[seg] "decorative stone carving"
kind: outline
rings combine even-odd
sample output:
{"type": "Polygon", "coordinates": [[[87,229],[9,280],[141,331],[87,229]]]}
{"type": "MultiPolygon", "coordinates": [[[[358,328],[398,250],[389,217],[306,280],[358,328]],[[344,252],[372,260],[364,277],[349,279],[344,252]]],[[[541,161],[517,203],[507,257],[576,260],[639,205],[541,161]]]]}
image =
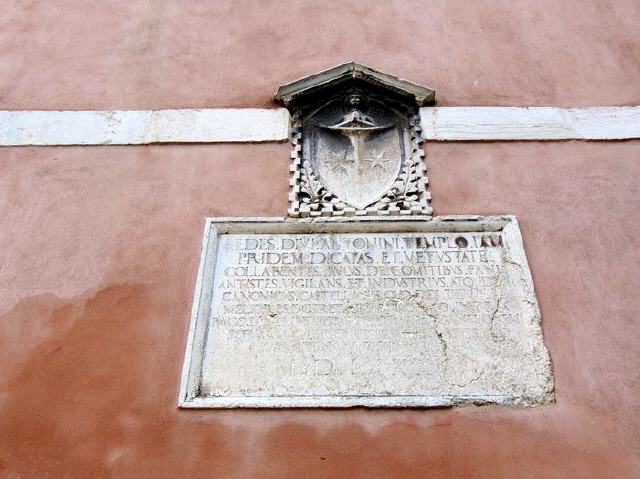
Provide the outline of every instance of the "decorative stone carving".
{"type": "Polygon", "coordinates": [[[432,213],[423,149],[418,107],[434,101],[434,91],[354,63],[348,63],[280,87],[275,96],[290,110],[292,119],[291,132],[292,151],[290,204],[289,215],[296,217],[382,215],[419,215],[430,218],[432,213]]]}
{"type": "Polygon", "coordinates": [[[211,218],[207,221],[179,402],[181,407],[421,407],[481,404],[543,405],[553,401],[553,379],[549,355],[543,343],[539,311],[516,217],[432,217],[418,112],[420,106],[434,101],[434,91],[350,62],[279,88],[276,96],[291,112],[292,165],[289,215],[296,218],[211,218]]]}

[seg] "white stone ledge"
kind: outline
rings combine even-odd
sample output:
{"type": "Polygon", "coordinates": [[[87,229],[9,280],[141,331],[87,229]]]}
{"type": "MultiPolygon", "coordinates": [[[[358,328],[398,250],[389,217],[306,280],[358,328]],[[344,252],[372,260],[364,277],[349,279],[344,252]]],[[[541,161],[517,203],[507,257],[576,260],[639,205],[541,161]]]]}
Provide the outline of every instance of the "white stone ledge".
{"type": "Polygon", "coordinates": [[[0,146],[52,145],[133,145],[157,143],[198,143],[282,141],[288,138],[289,115],[285,109],[231,109],[192,109],[144,111],[0,111],[0,146]]]}
{"type": "Polygon", "coordinates": [[[450,141],[534,140],[615,140],[640,138],[640,107],[601,107],[579,108],[527,107],[425,107],[420,109],[424,140],[450,141]]]}
{"type": "MultiPolygon", "coordinates": [[[[0,111],[0,146],[113,145],[134,145],[158,143],[196,143],[285,141],[288,137],[289,115],[285,109],[252,109],[217,108],[213,109],[151,110],[141,111],[0,111]]],[[[424,139],[431,141],[562,140],[576,139],[585,140],[615,140],[640,138],[640,107],[600,107],[567,109],[548,107],[426,107],[420,109],[424,139]]]]}

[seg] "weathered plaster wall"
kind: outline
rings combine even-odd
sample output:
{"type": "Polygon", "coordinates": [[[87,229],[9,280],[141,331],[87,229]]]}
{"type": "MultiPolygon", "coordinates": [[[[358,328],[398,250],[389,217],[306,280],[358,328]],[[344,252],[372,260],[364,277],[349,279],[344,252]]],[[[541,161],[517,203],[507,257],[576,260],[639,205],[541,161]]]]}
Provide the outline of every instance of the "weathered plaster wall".
{"type": "Polygon", "coordinates": [[[634,477],[638,463],[638,306],[637,286],[640,243],[637,222],[640,142],[570,143],[428,144],[435,208],[438,213],[514,213],[519,216],[543,316],[544,334],[554,361],[558,403],[548,407],[526,410],[495,407],[416,411],[176,411],[177,390],[205,215],[283,215],[286,211],[287,146],[280,145],[18,148],[0,149],[3,228],[0,233],[2,299],[0,367],[2,400],[0,418],[0,471],[7,477],[103,477],[175,477],[199,473],[216,477],[391,477],[544,477],[634,477]]]}
{"type": "MultiPolygon", "coordinates": [[[[621,142],[435,143],[426,144],[436,214],[518,214],[556,375],[556,405],[528,410],[496,407],[443,410],[187,411],[176,410],[178,385],[205,215],[286,215],[288,148],[286,144],[0,148],[0,477],[330,477],[567,478],[636,477],[640,466],[639,298],[640,228],[636,220],[640,206],[640,141],[621,142]]],[[[351,58],[436,87],[444,104],[573,105],[640,103],[636,85],[640,68],[636,2],[492,2],[380,3],[373,9],[345,4],[276,2],[269,11],[261,2],[162,2],[96,2],[89,10],[84,2],[14,2],[0,11],[0,108],[153,108],[201,106],[265,106],[277,84],[351,58]]]]}
{"type": "Polygon", "coordinates": [[[352,59],[435,88],[443,105],[533,105],[578,106],[639,104],[640,48],[637,35],[640,13],[636,0],[536,0],[498,0],[484,3],[465,0],[409,1],[276,1],[246,0],[192,1],[112,0],[108,2],[73,0],[5,0],[0,11],[0,105],[6,109],[145,109],[226,106],[268,106],[278,85],[352,59]]]}

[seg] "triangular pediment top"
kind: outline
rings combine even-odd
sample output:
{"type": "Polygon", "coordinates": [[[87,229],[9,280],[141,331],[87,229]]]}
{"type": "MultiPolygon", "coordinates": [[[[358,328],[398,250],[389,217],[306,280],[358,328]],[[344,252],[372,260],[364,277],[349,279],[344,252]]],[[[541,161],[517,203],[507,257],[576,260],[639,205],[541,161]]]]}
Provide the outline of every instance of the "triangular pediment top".
{"type": "Polygon", "coordinates": [[[372,85],[379,88],[386,89],[409,100],[419,106],[435,103],[435,91],[431,89],[374,69],[356,62],[348,62],[292,82],[279,87],[274,98],[287,106],[294,102],[302,100],[309,95],[315,95],[322,90],[336,87],[351,80],[358,80],[372,85]]]}

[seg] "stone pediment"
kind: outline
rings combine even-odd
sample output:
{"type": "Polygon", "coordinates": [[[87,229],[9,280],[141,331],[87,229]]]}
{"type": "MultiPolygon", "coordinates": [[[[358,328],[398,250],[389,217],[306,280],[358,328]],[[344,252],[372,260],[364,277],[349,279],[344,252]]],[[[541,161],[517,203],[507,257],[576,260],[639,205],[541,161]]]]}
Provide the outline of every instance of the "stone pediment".
{"type": "Polygon", "coordinates": [[[308,101],[308,97],[324,96],[330,91],[337,88],[343,88],[350,83],[360,83],[371,88],[386,90],[387,94],[397,96],[410,103],[420,106],[429,105],[435,103],[435,91],[431,89],[374,69],[356,62],[351,61],[286,84],[279,87],[275,95],[275,99],[281,102],[286,106],[295,105],[303,101],[308,101]]]}

